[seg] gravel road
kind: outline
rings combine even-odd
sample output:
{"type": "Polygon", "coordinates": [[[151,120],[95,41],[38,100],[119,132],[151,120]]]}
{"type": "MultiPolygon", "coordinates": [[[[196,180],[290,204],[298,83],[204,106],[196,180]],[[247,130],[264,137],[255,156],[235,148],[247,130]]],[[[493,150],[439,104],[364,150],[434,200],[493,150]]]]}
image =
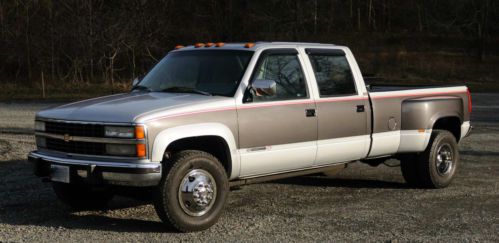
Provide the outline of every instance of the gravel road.
{"type": "MultiPolygon", "coordinates": [[[[107,210],[73,212],[56,200],[49,183],[43,183],[32,175],[30,165],[26,160],[27,153],[35,148],[32,132],[34,113],[39,109],[55,105],[51,103],[0,103],[0,241],[110,241],[114,242],[137,241],[249,241],[253,242],[286,241],[428,241],[485,241],[498,242],[499,236],[499,94],[474,94],[474,110],[472,122],[475,127],[472,135],[461,143],[461,166],[457,177],[449,188],[437,190],[412,189],[406,187],[398,167],[379,166],[375,168],[359,163],[354,163],[335,177],[307,176],[246,186],[231,192],[227,208],[220,220],[214,227],[202,232],[182,234],[163,228],[152,206],[146,202],[120,197],[114,199],[107,210]]],[[[395,165],[398,161],[389,161],[395,165]]]]}

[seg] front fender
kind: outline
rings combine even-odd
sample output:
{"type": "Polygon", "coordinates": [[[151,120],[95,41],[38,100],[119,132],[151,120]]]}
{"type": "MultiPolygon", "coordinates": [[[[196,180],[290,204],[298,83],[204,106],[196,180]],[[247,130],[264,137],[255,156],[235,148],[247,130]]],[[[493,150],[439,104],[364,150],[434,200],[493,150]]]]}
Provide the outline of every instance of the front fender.
{"type": "Polygon", "coordinates": [[[169,128],[162,131],[155,137],[152,149],[151,162],[161,162],[163,158],[166,148],[173,142],[184,138],[204,136],[218,136],[223,138],[229,147],[231,159],[231,179],[239,176],[240,170],[240,160],[235,139],[230,129],[226,126],[220,123],[202,123],[198,124],[193,124],[169,128]]]}

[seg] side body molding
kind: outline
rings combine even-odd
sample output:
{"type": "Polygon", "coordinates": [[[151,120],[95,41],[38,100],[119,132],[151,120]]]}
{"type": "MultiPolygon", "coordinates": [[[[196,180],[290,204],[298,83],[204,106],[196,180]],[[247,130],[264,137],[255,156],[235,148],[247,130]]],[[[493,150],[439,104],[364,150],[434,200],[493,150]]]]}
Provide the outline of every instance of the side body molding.
{"type": "Polygon", "coordinates": [[[173,142],[180,139],[192,137],[207,136],[218,136],[224,139],[229,147],[231,159],[231,179],[239,177],[240,171],[240,158],[237,149],[236,141],[230,129],[226,126],[220,123],[200,123],[198,124],[185,125],[166,129],[159,133],[154,140],[152,152],[151,161],[156,162],[161,162],[166,148],[173,142]]]}

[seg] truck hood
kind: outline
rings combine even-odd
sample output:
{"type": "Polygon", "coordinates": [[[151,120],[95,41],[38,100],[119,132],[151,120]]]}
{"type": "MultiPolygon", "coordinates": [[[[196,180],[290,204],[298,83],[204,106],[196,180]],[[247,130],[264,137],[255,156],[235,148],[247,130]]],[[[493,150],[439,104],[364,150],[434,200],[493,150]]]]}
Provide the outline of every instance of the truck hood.
{"type": "Polygon", "coordinates": [[[192,105],[209,103],[232,99],[233,98],[214,96],[207,96],[196,94],[176,93],[154,92],[133,92],[129,93],[119,94],[84,100],[41,111],[37,113],[37,118],[78,121],[128,123],[133,122],[142,115],[162,111],[181,108],[192,105]]]}

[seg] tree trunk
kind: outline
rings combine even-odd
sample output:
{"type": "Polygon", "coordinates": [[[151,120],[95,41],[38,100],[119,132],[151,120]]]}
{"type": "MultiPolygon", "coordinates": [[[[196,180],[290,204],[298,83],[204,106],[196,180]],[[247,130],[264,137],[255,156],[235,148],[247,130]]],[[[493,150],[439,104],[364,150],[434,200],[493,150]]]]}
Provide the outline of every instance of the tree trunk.
{"type": "Polygon", "coordinates": [[[94,33],[93,32],[93,13],[92,2],[89,2],[89,23],[90,33],[89,42],[90,48],[89,52],[90,58],[90,80],[93,80],[94,78],[94,57],[93,38],[94,33]]]}
{"type": "Polygon", "coordinates": [[[423,24],[422,22],[421,7],[419,3],[417,5],[418,22],[418,30],[419,32],[423,32],[423,24]]]}
{"type": "Polygon", "coordinates": [[[25,32],[26,55],[26,59],[28,75],[28,82],[30,82],[32,78],[31,56],[30,39],[30,30],[29,32],[30,26],[29,6],[28,4],[30,3],[25,3],[25,11],[26,15],[25,18],[26,23],[25,32]]]}
{"type": "Polygon", "coordinates": [[[299,12],[300,8],[299,1],[295,1],[295,22],[294,35],[294,39],[295,41],[299,41],[299,25],[300,21],[299,12]]]}
{"type": "Polygon", "coordinates": [[[368,27],[371,28],[372,28],[372,6],[373,8],[372,4],[372,0],[369,0],[368,9],[368,27]]]}
{"type": "Polygon", "coordinates": [[[357,24],[357,28],[360,33],[361,29],[361,11],[359,6],[357,9],[357,15],[358,19],[357,24]]]}
{"type": "Polygon", "coordinates": [[[317,34],[317,26],[318,12],[317,14],[318,10],[318,5],[317,0],[314,0],[314,35],[317,34]]]}

